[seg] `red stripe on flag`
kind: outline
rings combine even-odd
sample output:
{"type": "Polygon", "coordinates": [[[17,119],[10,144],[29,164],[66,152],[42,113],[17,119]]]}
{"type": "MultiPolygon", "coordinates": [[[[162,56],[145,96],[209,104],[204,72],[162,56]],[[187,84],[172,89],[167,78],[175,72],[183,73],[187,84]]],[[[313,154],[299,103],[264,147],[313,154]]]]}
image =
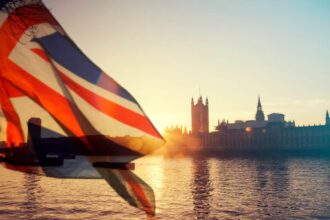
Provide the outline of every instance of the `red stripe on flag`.
{"type": "Polygon", "coordinates": [[[11,52],[19,42],[18,39],[20,39],[27,29],[34,25],[47,22],[51,24],[59,25],[58,23],[43,5],[36,4],[31,7],[31,5],[21,7],[12,12],[0,28],[0,40],[1,44],[0,57],[0,72],[2,76],[10,82],[24,94],[43,107],[64,126],[75,135],[81,137],[83,142],[89,147],[89,144],[81,127],[78,120],[70,107],[70,105],[66,99],[55,91],[50,88],[37,79],[33,77],[28,73],[9,60],[8,57],[11,52]],[[24,20],[20,19],[16,14],[24,14],[24,20]],[[11,24],[15,20],[15,25],[11,24]]]}
{"type": "MultiPolygon", "coordinates": [[[[74,113],[71,108],[72,106],[67,99],[43,83],[29,74],[11,61],[7,62],[7,71],[1,75],[10,82],[23,93],[45,109],[57,120],[64,126],[68,129],[75,135],[79,137],[82,137],[86,135],[80,125],[74,113]]],[[[86,145],[88,143],[85,139],[86,145]]]]}
{"type": "Polygon", "coordinates": [[[23,143],[24,143],[24,139],[22,130],[19,118],[13,106],[8,97],[7,92],[4,86],[4,80],[0,79],[0,102],[2,110],[3,113],[6,118],[7,124],[6,133],[7,137],[6,144],[9,147],[18,146],[23,143]]]}
{"type": "Polygon", "coordinates": [[[78,84],[62,73],[60,74],[65,83],[74,91],[84,99],[95,108],[113,118],[127,125],[131,126],[147,133],[155,137],[160,138],[160,136],[148,119],[148,118],[144,116],[134,112],[130,110],[104,98],[86,89],[78,84]]]}
{"type": "Polygon", "coordinates": [[[41,49],[37,48],[32,48],[34,49],[31,49],[34,53],[38,55],[47,62],[51,62],[50,61],[48,57],[45,52],[41,49]]]}
{"type": "Polygon", "coordinates": [[[3,84],[2,84],[6,91],[9,98],[13,98],[26,96],[21,92],[21,91],[17,89],[10,83],[5,80],[4,79],[3,84]]]}
{"type": "MultiPolygon", "coordinates": [[[[0,73],[1,75],[9,69],[6,65],[10,53],[16,45],[18,41],[28,28],[29,28],[33,25],[41,23],[46,22],[46,21],[52,24],[59,24],[51,15],[46,8],[42,5],[36,4],[38,5],[32,5],[35,7],[27,6],[23,6],[18,8],[11,12],[0,28],[0,40],[1,44],[0,57],[0,73]],[[24,14],[24,21],[18,16],[24,14]]],[[[7,92],[3,86],[1,86],[2,90],[0,95],[1,103],[2,110],[7,120],[7,144],[8,146],[12,145],[16,146],[24,142],[23,134],[19,118],[16,112],[9,99],[7,92]]],[[[9,96],[16,97],[22,95],[16,90],[9,87],[9,96]]]]}
{"type": "Polygon", "coordinates": [[[15,47],[16,43],[22,43],[18,41],[22,36],[31,26],[47,22],[53,25],[59,25],[56,20],[43,5],[37,4],[30,4],[32,5],[24,6],[20,7],[11,12],[5,21],[0,28],[0,40],[1,44],[0,57],[3,58],[7,58],[14,47],[15,47]],[[24,15],[24,20],[19,16],[24,15]]]}
{"type": "Polygon", "coordinates": [[[140,184],[135,180],[133,176],[130,175],[130,171],[124,170],[118,170],[119,174],[120,173],[130,186],[133,191],[136,197],[139,201],[142,206],[141,208],[145,211],[148,216],[154,216],[154,208],[149,200],[140,184]]]}
{"type": "MultiPolygon", "coordinates": [[[[158,138],[162,138],[157,131],[153,126],[147,117],[130,110],[126,108],[100,96],[94,93],[80,85],[58,70],[59,73],[65,83],[74,91],[95,108],[107,115],[127,125],[131,126],[147,133],[158,138]]],[[[46,61],[49,62],[49,59],[43,50],[35,48],[31,50],[37,54],[46,61]]]]}

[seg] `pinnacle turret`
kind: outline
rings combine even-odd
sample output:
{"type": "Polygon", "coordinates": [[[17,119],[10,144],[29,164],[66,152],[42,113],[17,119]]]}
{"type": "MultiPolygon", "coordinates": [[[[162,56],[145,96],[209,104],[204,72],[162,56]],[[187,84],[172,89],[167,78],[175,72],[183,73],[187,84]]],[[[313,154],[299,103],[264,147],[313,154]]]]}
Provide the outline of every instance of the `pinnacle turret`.
{"type": "Polygon", "coordinates": [[[261,110],[262,110],[261,101],[260,100],[260,96],[258,96],[258,103],[257,108],[261,110]]]}
{"type": "Polygon", "coordinates": [[[258,96],[257,112],[256,113],[256,121],[262,122],[260,121],[265,121],[265,117],[263,112],[261,103],[260,96],[258,96]]]}

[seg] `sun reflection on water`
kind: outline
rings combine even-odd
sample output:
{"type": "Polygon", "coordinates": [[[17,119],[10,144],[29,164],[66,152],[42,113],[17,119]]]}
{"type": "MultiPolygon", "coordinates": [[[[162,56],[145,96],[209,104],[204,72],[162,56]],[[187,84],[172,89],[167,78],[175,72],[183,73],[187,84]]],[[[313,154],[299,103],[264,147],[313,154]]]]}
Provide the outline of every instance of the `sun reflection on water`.
{"type": "MultiPolygon", "coordinates": [[[[293,159],[259,160],[239,159],[191,158],[167,159],[160,157],[147,157],[136,160],[136,170],[133,171],[153,188],[156,198],[156,219],[248,219],[263,218],[284,219],[290,217],[298,219],[309,218],[330,218],[330,159],[293,159]]],[[[1,178],[0,183],[0,219],[70,219],[145,219],[145,215],[142,211],[130,206],[117,195],[104,180],[59,179],[36,176],[13,171],[0,167],[1,178]]]]}

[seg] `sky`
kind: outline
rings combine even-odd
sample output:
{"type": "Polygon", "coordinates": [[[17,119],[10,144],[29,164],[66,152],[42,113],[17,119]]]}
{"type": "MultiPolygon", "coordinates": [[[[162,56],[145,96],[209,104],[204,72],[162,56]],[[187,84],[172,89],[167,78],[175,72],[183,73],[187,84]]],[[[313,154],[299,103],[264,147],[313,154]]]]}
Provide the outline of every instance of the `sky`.
{"type": "Polygon", "coordinates": [[[213,130],[218,120],[226,119],[232,122],[236,120],[249,120],[254,118],[259,94],[266,115],[275,112],[284,113],[287,120],[295,120],[297,125],[323,124],[325,120],[325,111],[330,108],[330,0],[290,0],[249,0],[138,0],[43,0],[46,5],[71,37],[87,56],[124,87],[136,98],[146,113],[161,133],[166,126],[177,125],[191,127],[190,103],[193,96],[196,100],[200,94],[209,99],[210,130],[213,130]]]}

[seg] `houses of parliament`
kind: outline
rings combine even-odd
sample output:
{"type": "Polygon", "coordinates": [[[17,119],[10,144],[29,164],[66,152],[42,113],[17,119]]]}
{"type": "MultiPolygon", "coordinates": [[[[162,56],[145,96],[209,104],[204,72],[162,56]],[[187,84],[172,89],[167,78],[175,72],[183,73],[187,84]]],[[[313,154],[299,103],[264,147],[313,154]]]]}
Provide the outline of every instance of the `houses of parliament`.
{"type": "Polygon", "coordinates": [[[325,121],[324,125],[304,126],[296,126],[294,121],[285,121],[285,114],[277,113],[268,114],[266,119],[262,106],[261,101],[259,96],[256,110],[255,119],[244,121],[238,120],[233,123],[224,120],[217,123],[216,130],[211,132],[209,130],[209,103],[207,97],[204,103],[202,96],[200,96],[195,104],[194,99],[191,100],[191,131],[187,133],[187,129],[174,128],[165,130],[167,134],[175,133],[182,136],[181,140],[194,138],[198,141],[198,145],[202,148],[240,150],[263,149],[330,149],[330,121],[329,112],[326,110],[325,121]]]}

